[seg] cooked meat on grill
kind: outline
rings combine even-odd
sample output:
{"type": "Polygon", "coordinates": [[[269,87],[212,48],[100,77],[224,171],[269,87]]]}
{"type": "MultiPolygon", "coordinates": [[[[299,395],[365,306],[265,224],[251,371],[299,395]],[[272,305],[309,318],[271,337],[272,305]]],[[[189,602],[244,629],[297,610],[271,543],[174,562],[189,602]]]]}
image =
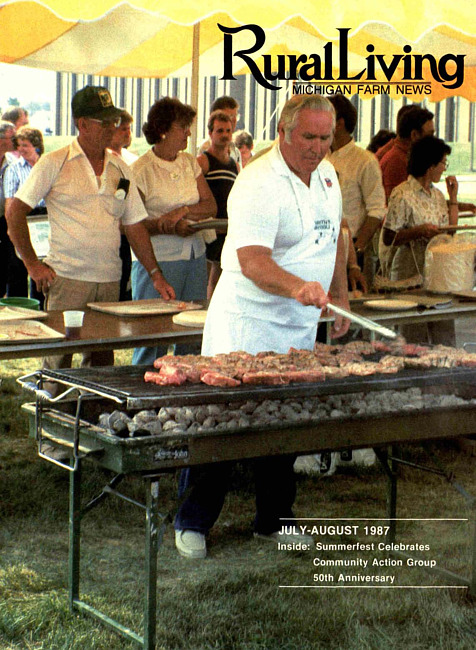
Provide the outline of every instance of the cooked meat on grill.
{"type": "Polygon", "coordinates": [[[325,377],[334,378],[343,378],[349,376],[349,372],[347,368],[343,367],[333,366],[329,365],[327,366],[323,366],[322,370],[323,370],[325,377]]]}
{"type": "Polygon", "coordinates": [[[434,367],[445,368],[460,366],[476,367],[476,355],[463,350],[440,345],[432,347],[406,343],[402,338],[390,343],[356,341],[343,345],[316,344],[313,351],[291,348],[287,354],[264,351],[254,355],[241,351],[218,354],[213,357],[198,355],[172,356],[168,355],[158,358],[153,364],[160,372],[147,371],[143,380],[161,385],[179,386],[187,382],[196,383],[201,382],[214,386],[233,387],[241,384],[262,385],[284,385],[296,382],[319,382],[332,377],[345,377],[349,375],[366,376],[378,373],[387,374],[396,373],[406,367],[426,369],[434,367]]]}
{"type": "Polygon", "coordinates": [[[382,357],[378,363],[379,368],[378,372],[386,374],[392,374],[397,372],[405,367],[405,358],[392,355],[386,355],[382,357]]]}
{"type": "Polygon", "coordinates": [[[282,385],[290,383],[290,381],[283,372],[269,371],[255,371],[251,370],[243,375],[242,382],[246,384],[263,385],[282,385]]]}
{"type": "Polygon", "coordinates": [[[367,376],[372,375],[379,372],[379,364],[375,362],[363,361],[352,361],[345,367],[349,374],[359,376],[367,376]]]}
{"type": "Polygon", "coordinates": [[[203,371],[200,376],[200,380],[207,385],[216,386],[231,387],[240,385],[242,383],[240,381],[233,378],[222,373],[214,371],[203,371]]]}
{"type": "Polygon", "coordinates": [[[285,376],[291,383],[302,382],[317,382],[325,380],[325,375],[322,366],[321,368],[298,370],[289,370],[285,372],[285,376]]]}
{"type": "Polygon", "coordinates": [[[161,385],[173,385],[178,386],[184,384],[187,380],[186,374],[179,368],[167,364],[163,364],[159,373],[151,371],[147,371],[144,376],[144,381],[155,383],[161,385]]]}

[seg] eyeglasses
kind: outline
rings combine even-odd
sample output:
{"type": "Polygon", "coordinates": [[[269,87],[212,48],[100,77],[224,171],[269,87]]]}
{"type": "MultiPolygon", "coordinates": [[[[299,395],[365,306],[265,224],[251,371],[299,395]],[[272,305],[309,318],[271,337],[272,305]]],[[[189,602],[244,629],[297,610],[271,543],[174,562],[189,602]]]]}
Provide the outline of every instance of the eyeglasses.
{"type": "Polygon", "coordinates": [[[174,129],[179,129],[185,131],[189,130],[191,126],[191,124],[189,123],[181,123],[175,122],[171,125],[171,129],[176,128],[174,129]]]}
{"type": "Polygon", "coordinates": [[[121,118],[119,116],[118,118],[112,119],[105,119],[101,120],[96,118],[88,118],[88,119],[97,123],[101,124],[102,128],[110,128],[108,127],[114,126],[114,128],[118,128],[120,126],[121,122],[121,118]]]}
{"type": "Polygon", "coordinates": [[[450,166],[450,162],[447,160],[443,160],[438,164],[442,164],[444,168],[444,170],[447,170],[449,167],[450,166]]]}

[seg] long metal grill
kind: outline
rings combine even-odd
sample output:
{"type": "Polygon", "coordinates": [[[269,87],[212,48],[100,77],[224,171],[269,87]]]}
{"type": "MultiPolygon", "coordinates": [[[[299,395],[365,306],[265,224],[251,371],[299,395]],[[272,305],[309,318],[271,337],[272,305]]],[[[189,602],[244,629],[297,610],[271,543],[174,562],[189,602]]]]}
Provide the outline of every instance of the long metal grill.
{"type": "Polygon", "coordinates": [[[160,386],[144,382],[143,378],[145,371],[152,369],[145,366],[120,366],[116,367],[82,368],[59,370],[41,370],[44,379],[55,379],[67,385],[99,392],[102,395],[119,399],[124,402],[127,408],[151,408],[174,405],[193,405],[209,403],[272,399],[284,399],[314,395],[346,394],[364,391],[398,390],[413,387],[438,386],[446,385],[448,393],[452,392],[452,387],[466,384],[473,387],[473,391],[476,395],[476,368],[437,368],[421,370],[413,369],[404,369],[394,375],[349,376],[344,378],[327,379],[323,382],[290,384],[278,386],[273,385],[253,386],[243,384],[237,387],[227,388],[188,383],[181,386],[160,386]]]}

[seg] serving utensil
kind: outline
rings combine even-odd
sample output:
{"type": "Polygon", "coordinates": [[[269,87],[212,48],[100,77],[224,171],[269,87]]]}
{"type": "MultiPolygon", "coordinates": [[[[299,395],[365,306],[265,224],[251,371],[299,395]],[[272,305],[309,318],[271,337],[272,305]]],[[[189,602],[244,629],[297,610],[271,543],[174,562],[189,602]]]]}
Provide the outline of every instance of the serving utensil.
{"type": "Polygon", "coordinates": [[[383,326],[376,322],[368,318],[356,314],[331,303],[328,303],[326,307],[335,313],[343,316],[365,328],[380,334],[386,338],[395,339],[399,335],[393,330],[383,326]]]}

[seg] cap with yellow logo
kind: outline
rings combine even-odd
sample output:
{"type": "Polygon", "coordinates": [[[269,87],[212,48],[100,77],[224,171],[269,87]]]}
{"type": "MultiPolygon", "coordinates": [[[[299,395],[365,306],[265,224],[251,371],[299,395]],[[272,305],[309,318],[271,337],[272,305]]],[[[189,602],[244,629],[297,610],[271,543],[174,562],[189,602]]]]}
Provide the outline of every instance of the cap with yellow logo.
{"type": "Polygon", "coordinates": [[[108,89],[100,86],[87,86],[75,93],[72,100],[72,112],[75,119],[82,117],[89,117],[101,119],[108,118],[115,118],[121,116],[121,109],[115,107],[108,89]]]}

